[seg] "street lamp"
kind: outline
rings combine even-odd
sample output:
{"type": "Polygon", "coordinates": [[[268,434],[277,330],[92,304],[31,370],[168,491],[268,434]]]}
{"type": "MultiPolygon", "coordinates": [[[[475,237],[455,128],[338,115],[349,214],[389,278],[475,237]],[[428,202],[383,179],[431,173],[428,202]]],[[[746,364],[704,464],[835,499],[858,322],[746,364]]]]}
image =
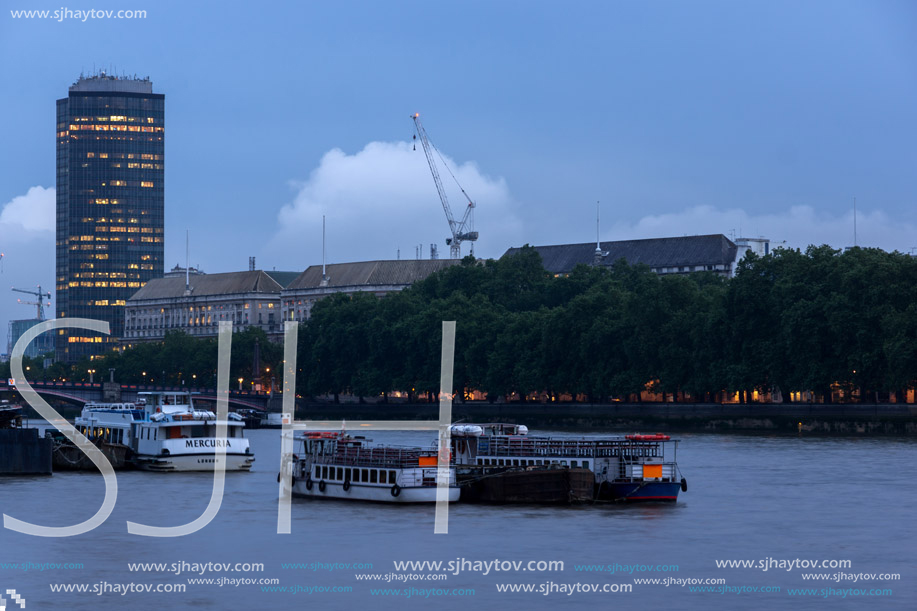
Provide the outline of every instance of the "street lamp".
{"type": "Polygon", "coordinates": [[[90,377],[90,384],[93,384],[94,380],[93,381],[93,376],[96,371],[97,370],[91,369],[90,369],[86,371],[89,373],[90,377]]]}
{"type": "Polygon", "coordinates": [[[239,377],[238,380],[239,388],[239,392],[243,391],[242,390],[243,377],[239,377]]]}

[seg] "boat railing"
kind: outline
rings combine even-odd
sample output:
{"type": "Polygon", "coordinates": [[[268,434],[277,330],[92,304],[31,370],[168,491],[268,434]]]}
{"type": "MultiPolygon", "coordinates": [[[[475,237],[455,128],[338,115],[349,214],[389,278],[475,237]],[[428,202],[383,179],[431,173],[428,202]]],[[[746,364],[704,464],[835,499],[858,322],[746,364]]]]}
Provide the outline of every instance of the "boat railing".
{"type": "Polygon", "coordinates": [[[436,461],[436,453],[414,448],[380,447],[367,448],[363,447],[339,446],[332,450],[318,453],[313,456],[313,461],[319,464],[332,464],[341,465],[392,468],[408,468],[417,467],[421,462],[436,461]]]}
{"type": "Polygon", "coordinates": [[[606,440],[588,440],[521,437],[500,437],[479,437],[477,455],[521,457],[530,456],[593,457],[610,457],[633,458],[664,457],[664,441],[606,440]]]}

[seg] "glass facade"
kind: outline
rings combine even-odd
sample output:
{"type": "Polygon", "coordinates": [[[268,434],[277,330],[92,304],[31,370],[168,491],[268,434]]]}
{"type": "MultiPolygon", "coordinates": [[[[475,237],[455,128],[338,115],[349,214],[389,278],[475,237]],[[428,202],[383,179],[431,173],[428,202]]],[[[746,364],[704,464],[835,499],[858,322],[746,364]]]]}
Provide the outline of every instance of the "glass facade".
{"type": "Polygon", "coordinates": [[[78,80],[70,89],[68,97],[57,101],[57,131],[56,302],[58,318],[87,318],[109,322],[111,334],[106,336],[76,329],[59,330],[55,343],[57,359],[71,362],[113,349],[124,330],[124,303],[149,280],[163,275],[164,205],[164,95],[153,93],[151,81],[111,77],[103,74],[78,80]]]}

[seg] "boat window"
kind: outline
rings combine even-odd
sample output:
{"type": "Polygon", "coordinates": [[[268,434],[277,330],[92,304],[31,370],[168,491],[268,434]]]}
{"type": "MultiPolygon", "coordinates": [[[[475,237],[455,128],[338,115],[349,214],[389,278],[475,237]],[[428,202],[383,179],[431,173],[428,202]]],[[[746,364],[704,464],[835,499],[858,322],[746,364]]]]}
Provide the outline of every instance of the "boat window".
{"type": "Polygon", "coordinates": [[[369,475],[370,476],[369,483],[377,483],[377,473],[379,473],[375,470],[370,470],[369,475]]]}
{"type": "Polygon", "coordinates": [[[369,481],[368,480],[368,470],[363,468],[360,481],[365,482],[369,481]]]}
{"type": "Polygon", "coordinates": [[[358,482],[361,481],[360,478],[360,470],[358,469],[352,469],[352,481],[358,482]]]}
{"type": "Polygon", "coordinates": [[[397,481],[396,472],[394,471],[389,471],[389,483],[396,483],[397,481]]]}
{"type": "Polygon", "coordinates": [[[589,461],[583,461],[583,467],[587,469],[589,468],[589,461]]]}
{"type": "Polygon", "coordinates": [[[573,467],[577,467],[578,465],[578,461],[571,461],[571,466],[573,467]]]}

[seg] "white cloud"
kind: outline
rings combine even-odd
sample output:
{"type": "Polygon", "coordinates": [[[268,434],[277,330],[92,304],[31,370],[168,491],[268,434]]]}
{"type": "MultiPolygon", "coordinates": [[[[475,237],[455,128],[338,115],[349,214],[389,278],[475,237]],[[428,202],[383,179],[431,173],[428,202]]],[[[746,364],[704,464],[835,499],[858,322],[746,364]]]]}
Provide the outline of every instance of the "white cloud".
{"type": "Polygon", "coordinates": [[[12,228],[17,225],[28,231],[55,231],[55,217],[56,193],[54,188],[46,188],[39,186],[29,188],[27,194],[15,197],[5,205],[0,213],[0,226],[12,228]]]}
{"type": "MultiPolygon", "coordinates": [[[[35,314],[35,308],[17,303],[17,298],[27,301],[33,300],[29,296],[9,291],[9,287],[28,289],[41,285],[43,291],[54,293],[55,245],[55,189],[37,186],[29,189],[25,195],[15,197],[0,208],[0,250],[4,255],[0,264],[0,328],[4,332],[0,336],[0,352],[6,352],[6,332],[8,320],[32,318],[35,314]]],[[[52,318],[54,309],[45,308],[45,315],[52,318]]]]}
{"type": "MultiPolygon", "coordinates": [[[[854,220],[852,210],[844,214],[836,215],[820,211],[806,204],[763,214],[751,214],[741,209],[720,209],[710,206],[699,206],[672,213],[646,216],[634,223],[616,223],[604,239],[629,239],[721,233],[731,237],[767,237],[775,247],[785,240],[785,246],[802,249],[811,244],[827,244],[835,248],[851,247],[854,242],[854,220]]],[[[857,214],[857,245],[906,252],[917,245],[917,228],[912,224],[893,219],[881,210],[859,210],[857,214]]]]}
{"type": "MultiPolygon", "coordinates": [[[[321,215],[327,216],[328,262],[381,259],[394,259],[399,248],[403,259],[414,259],[416,245],[423,244],[425,257],[429,256],[429,243],[436,243],[441,257],[448,257],[449,252],[444,240],[450,233],[423,150],[405,142],[372,142],[352,156],[336,148],[327,152],[307,180],[292,184],[297,191],[293,202],[283,207],[278,214],[278,229],[267,248],[268,256],[275,261],[280,255],[284,260],[283,269],[301,269],[321,262],[321,215]]],[[[481,236],[475,248],[477,256],[498,256],[521,235],[521,226],[506,181],[485,176],[472,161],[458,165],[446,156],[447,162],[461,185],[476,202],[475,225],[481,236]]],[[[440,165],[439,170],[454,214],[460,221],[466,201],[447,170],[440,165]]],[[[462,255],[469,253],[466,243],[462,255]]]]}

